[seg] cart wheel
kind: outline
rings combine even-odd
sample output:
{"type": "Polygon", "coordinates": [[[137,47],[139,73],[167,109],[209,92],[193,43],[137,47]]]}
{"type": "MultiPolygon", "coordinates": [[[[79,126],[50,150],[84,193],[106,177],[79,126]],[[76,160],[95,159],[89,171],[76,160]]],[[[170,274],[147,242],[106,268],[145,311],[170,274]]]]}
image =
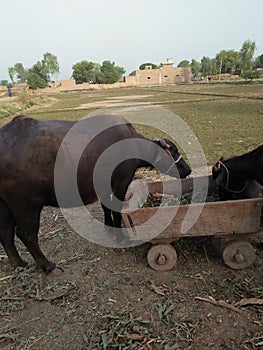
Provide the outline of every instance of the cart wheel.
{"type": "Polygon", "coordinates": [[[157,271],[166,271],[170,270],[174,267],[175,267],[177,260],[177,254],[175,249],[169,244],[157,244],[159,245],[152,246],[148,252],[147,256],[147,260],[151,268],[157,271]]]}
{"type": "Polygon", "coordinates": [[[251,245],[251,244],[245,241],[229,241],[226,245],[223,251],[223,259],[226,265],[227,265],[233,269],[242,269],[251,266],[254,262],[256,257],[254,248],[251,245]]]}

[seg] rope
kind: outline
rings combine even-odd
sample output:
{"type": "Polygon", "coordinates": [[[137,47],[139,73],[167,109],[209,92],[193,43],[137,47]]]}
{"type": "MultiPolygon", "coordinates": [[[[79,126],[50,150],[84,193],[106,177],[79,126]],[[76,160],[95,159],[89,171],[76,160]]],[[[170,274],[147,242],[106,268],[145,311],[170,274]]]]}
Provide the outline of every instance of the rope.
{"type": "Polygon", "coordinates": [[[165,174],[168,174],[169,172],[172,168],[172,167],[178,163],[179,163],[180,159],[181,161],[182,155],[180,155],[175,161],[174,158],[173,159],[172,155],[169,150],[165,150],[172,159],[174,160],[170,167],[165,171],[165,174]]]}
{"type": "Polygon", "coordinates": [[[221,184],[220,186],[221,186],[225,189],[232,193],[238,194],[243,192],[247,186],[248,182],[249,181],[245,181],[245,183],[241,190],[232,190],[228,187],[229,185],[229,177],[230,179],[229,171],[227,167],[223,162],[219,160],[218,162],[220,166],[221,165],[222,165],[226,171],[227,177],[226,185],[221,184]]]}

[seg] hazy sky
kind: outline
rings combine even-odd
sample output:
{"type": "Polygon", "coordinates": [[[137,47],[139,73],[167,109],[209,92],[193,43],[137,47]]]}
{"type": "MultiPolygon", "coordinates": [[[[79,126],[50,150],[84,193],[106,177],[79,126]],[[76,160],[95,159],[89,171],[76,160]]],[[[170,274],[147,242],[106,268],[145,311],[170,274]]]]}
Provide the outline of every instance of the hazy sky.
{"type": "Polygon", "coordinates": [[[8,67],[20,61],[27,69],[42,58],[44,53],[49,52],[57,56],[60,67],[59,79],[69,79],[72,73],[72,65],[84,59],[98,63],[108,59],[125,68],[127,74],[136,69],[141,63],[150,62],[158,64],[171,57],[177,65],[182,59],[195,59],[200,60],[204,55],[212,58],[222,49],[231,49],[240,50],[243,42],[248,39],[255,40],[257,47],[256,56],[263,54],[262,16],[263,12],[263,0],[257,0],[108,0],[0,0],[0,45],[1,49],[0,62],[0,80],[8,78],[8,67]]]}

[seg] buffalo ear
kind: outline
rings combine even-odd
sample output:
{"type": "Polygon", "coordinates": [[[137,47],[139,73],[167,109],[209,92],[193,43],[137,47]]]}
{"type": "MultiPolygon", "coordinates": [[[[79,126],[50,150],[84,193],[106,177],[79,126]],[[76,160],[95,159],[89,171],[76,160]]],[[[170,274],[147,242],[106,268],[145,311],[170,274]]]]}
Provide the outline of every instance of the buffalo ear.
{"type": "Polygon", "coordinates": [[[220,161],[224,161],[224,157],[222,156],[220,159],[220,161]]]}
{"type": "Polygon", "coordinates": [[[159,142],[162,147],[165,148],[169,149],[170,147],[170,145],[163,139],[159,139],[159,142]]]}

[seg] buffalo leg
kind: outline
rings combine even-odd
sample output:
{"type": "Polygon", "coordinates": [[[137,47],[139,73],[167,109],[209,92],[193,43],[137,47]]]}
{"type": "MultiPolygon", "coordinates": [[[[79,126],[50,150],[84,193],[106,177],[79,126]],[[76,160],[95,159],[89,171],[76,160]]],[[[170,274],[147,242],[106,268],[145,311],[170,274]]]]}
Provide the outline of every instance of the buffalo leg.
{"type": "Polygon", "coordinates": [[[107,229],[110,227],[113,227],[113,222],[112,213],[110,209],[105,205],[103,204],[103,200],[101,203],[102,210],[103,208],[104,216],[104,223],[107,229]]]}
{"type": "MultiPolygon", "coordinates": [[[[114,198],[110,204],[110,205],[105,205],[106,201],[101,200],[101,204],[104,214],[104,223],[106,232],[111,236],[109,237],[114,238],[114,239],[117,243],[121,242],[123,238],[119,228],[121,227],[121,217],[120,213],[113,211],[112,209],[116,209],[114,198]],[[110,209],[108,206],[112,207],[110,209]]],[[[111,196],[107,197],[110,198],[110,197],[111,196]]]]}
{"type": "Polygon", "coordinates": [[[107,229],[109,229],[109,227],[116,227],[120,228],[121,226],[121,216],[120,212],[122,208],[122,206],[117,199],[113,195],[113,199],[110,203],[111,210],[107,205],[104,204],[108,202],[105,200],[101,200],[101,204],[104,214],[104,223],[107,229]]]}
{"type": "Polygon", "coordinates": [[[119,207],[118,209],[116,205],[115,207],[115,211],[112,211],[113,221],[113,226],[117,228],[121,228],[121,224],[122,220],[121,213],[120,213],[122,209],[122,206],[117,206],[119,207]]]}
{"type": "Polygon", "coordinates": [[[19,254],[15,246],[14,240],[16,223],[11,211],[4,201],[3,202],[0,198],[0,240],[9,259],[12,266],[16,268],[17,267],[25,267],[28,263],[22,259],[19,254]]]}
{"type": "Polygon", "coordinates": [[[48,260],[47,259],[41,250],[38,243],[38,235],[40,215],[41,209],[37,208],[38,209],[32,209],[32,208],[23,213],[20,213],[20,217],[18,221],[16,232],[17,235],[27,248],[35,260],[37,264],[43,271],[48,273],[55,269],[56,265],[48,260]]]}

